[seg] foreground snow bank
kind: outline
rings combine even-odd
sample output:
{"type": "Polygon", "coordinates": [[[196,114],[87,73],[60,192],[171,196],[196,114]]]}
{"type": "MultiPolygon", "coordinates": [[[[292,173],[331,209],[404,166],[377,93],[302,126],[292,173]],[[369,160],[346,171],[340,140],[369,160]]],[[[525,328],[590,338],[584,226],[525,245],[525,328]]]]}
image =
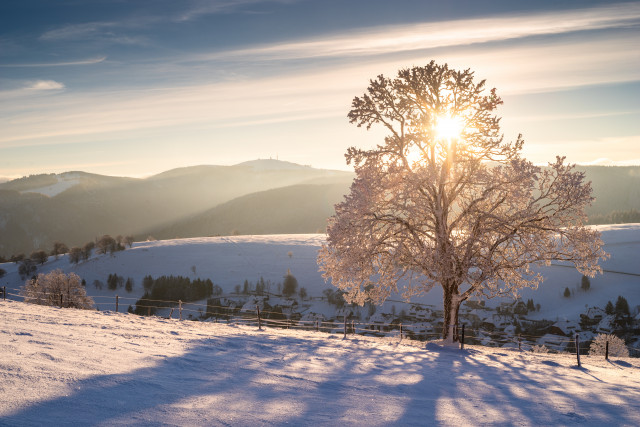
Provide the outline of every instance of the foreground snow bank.
{"type": "Polygon", "coordinates": [[[269,329],[261,332],[254,328],[141,317],[129,314],[48,308],[11,301],[0,302],[0,397],[0,425],[83,424],[118,425],[277,425],[287,423],[298,425],[422,425],[435,423],[449,425],[507,424],[530,425],[568,424],[595,425],[640,425],[640,360],[631,358],[607,363],[601,358],[583,357],[583,368],[576,368],[573,355],[541,355],[475,347],[463,351],[439,346],[359,337],[342,340],[340,336],[310,332],[269,329]]]}

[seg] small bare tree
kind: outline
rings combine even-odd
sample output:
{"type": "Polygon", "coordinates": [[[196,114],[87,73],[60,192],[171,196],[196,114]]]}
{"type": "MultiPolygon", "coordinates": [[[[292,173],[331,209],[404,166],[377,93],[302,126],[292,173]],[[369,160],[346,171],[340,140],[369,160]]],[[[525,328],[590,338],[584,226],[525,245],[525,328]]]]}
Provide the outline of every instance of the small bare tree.
{"type": "Polygon", "coordinates": [[[349,120],[359,126],[381,125],[389,133],[384,142],[371,150],[348,148],[346,162],[354,165],[356,176],[349,195],[338,205],[327,229],[327,242],[320,251],[318,261],[325,278],[344,291],[347,302],[362,304],[368,301],[380,303],[393,293],[401,292],[405,298],[431,290],[436,285],[442,287],[444,304],[443,338],[457,340],[458,313],[461,303],[473,295],[493,296],[515,294],[522,287],[536,288],[543,278],[531,269],[531,265],[558,260],[573,262],[581,273],[591,276],[601,270],[596,263],[605,256],[599,232],[584,226],[586,219],[584,208],[592,202],[590,183],[584,181],[584,174],[575,170],[560,157],[546,168],[538,167],[520,156],[524,141],[519,136],[515,142],[505,142],[500,132],[499,118],[492,113],[502,102],[495,89],[485,92],[485,81],[475,82],[471,70],[457,71],[432,62],[426,66],[400,70],[395,80],[380,76],[371,82],[366,94],[353,100],[349,120]]]}
{"type": "Polygon", "coordinates": [[[74,273],[65,274],[59,268],[47,274],[40,274],[34,279],[28,280],[25,284],[21,292],[25,299],[25,302],[42,305],[74,308],[89,309],[93,308],[94,302],[91,298],[87,296],[79,276],[74,273]]]}
{"type": "Polygon", "coordinates": [[[608,351],[610,356],[617,357],[628,357],[629,353],[624,340],[614,335],[601,333],[596,336],[592,342],[589,349],[589,355],[600,355],[604,356],[606,352],[607,343],[608,341],[608,351]]]}

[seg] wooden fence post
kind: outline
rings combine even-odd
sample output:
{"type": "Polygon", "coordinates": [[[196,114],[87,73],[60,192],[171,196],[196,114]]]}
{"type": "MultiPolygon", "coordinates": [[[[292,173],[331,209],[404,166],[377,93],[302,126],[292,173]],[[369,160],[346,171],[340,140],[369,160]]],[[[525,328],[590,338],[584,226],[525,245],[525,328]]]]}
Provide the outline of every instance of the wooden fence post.
{"type": "Polygon", "coordinates": [[[461,350],[464,349],[465,330],[465,325],[463,322],[462,327],[462,331],[461,335],[460,348],[461,350]]]}
{"type": "Polygon", "coordinates": [[[63,296],[64,295],[60,294],[60,306],[62,309],[63,305],[63,296]]]}
{"type": "Polygon", "coordinates": [[[258,321],[259,330],[262,330],[261,325],[261,321],[260,310],[258,305],[256,305],[256,306],[258,321]]]}
{"type": "Polygon", "coordinates": [[[172,316],[174,309],[173,307],[172,307],[169,314],[168,318],[170,319],[172,316]]]}
{"type": "Polygon", "coordinates": [[[119,298],[117,294],[116,296],[116,301],[115,310],[116,314],[118,311],[119,302],[119,298]]]}
{"type": "Polygon", "coordinates": [[[182,302],[181,300],[177,301],[179,302],[179,320],[182,320],[182,302]]]}
{"type": "Polygon", "coordinates": [[[355,328],[355,320],[352,320],[351,322],[352,334],[355,334],[356,333],[355,328]]]}
{"type": "Polygon", "coordinates": [[[522,349],[521,348],[521,337],[522,336],[518,335],[518,348],[521,352],[522,349]]]}
{"type": "Polygon", "coordinates": [[[151,306],[148,306],[148,316],[151,316],[151,306]]]}
{"type": "Polygon", "coordinates": [[[608,360],[609,350],[609,343],[608,339],[607,339],[605,347],[605,360],[608,360]]]}
{"type": "Polygon", "coordinates": [[[399,324],[400,328],[400,339],[404,338],[403,337],[403,327],[402,323],[399,324]]]}
{"type": "Polygon", "coordinates": [[[3,286],[3,300],[6,300],[6,286],[3,286]]]}
{"type": "Polygon", "coordinates": [[[579,344],[579,335],[577,332],[575,335],[575,342],[577,361],[578,367],[582,366],[581,365],[580,359],[579,344]]]}
{"type": "Polygon", "coordinates": [[[316,331],[317,333],[319,330],[319,322],[317,319],[315,323],[316,331]]]}
{"type": "Polygon", "coordinates": [[[347,320],[346,322],[347,317],[345,313],[344,318],[344,334],[343,338],[346,339],[347,331],[347,320]]]}

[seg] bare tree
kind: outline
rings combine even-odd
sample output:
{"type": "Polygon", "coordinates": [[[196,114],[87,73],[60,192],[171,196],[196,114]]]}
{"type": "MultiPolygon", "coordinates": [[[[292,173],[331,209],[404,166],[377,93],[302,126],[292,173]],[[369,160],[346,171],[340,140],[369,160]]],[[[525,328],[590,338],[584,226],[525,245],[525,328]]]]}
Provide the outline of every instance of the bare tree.
{"type": "Polygon", "coordinates": [[[443,288],[444,316],[443,339],[457,340],[458,311],[461,303],[473,295],[493,296],[515,294],[522,287],[536,288],[543,278],[531,269],[532,265],[558,260],[573,262],[581,273],[592,276],[599,271],[598,261],[606,257],[598,231],[584,227],[586,216],[583,209],[592,202],[590,183],[584,182],[584,174],[567,165],[560,156],[546,168],[535,166],[521,156],[523,141],[520,135],[514,142],[505,142],[500,132],[499,118],[492,113],[502,102],[495,89],[485,92],[485,81],[475,82],[471,70],[457,71],[431,62],[426,66],[400,70],[395,80],[381,76],[371,81],[367,93],[353,99],[350,122],[362,126],[382,125],[388,133],[383,143],[370,150],[348,148],[347,163],[354,165],[356,176],[349,195],[336,208],[336,214],[330,220],[326,245],[320,251],[318,261],[325,278],[344,291],[347,302],[363,304],[368,300],[381,304],[391,293],[400,292],[407,299],[438,286],[443,288]]]}
{"type": "Polygon", "coordinates": [[[34,279],[28,280],[25,284],[22,290],[22,294],[25,298],[25,302],[42,305],[53,306],[88,309],[92,308],[94,304],[93,300],[87,296],[84,288],[81,283],[80,277],[73,273],[65,274],[59,268],[47,274],[40,274],[34,279]]]}
{"type": "Polygon", "coordinates": [[[118,247],[118,243],[114,238],[109,235],[103,235],[96,244],[96,252],[99,254],[104,254],[108,253],[112,254],[117,251],[118,247]]]}
{"type": "Polygon", "coordinates": [[[83,257],[83,251],[81,248],[77,247],[72,247],[69,252],[69,262],[72,264],[78,264],[83,257]]]}
{"type": "Polygon", "coordinates": [[[95,247],[95,243],[93,241],[89,241],[83,246],[82,251],[82,257],[84,261],[88,260],[91,255],[92,252],[95,247]]]}
{"type": "Polygon", "coordinates": [[[56,241],[53,244],[53,249],[51,253],[51,255],[55,256],[55,259],[58,259],[58,256],[69,252],[69,249],[66,244],[56,241]]]}
{"type": "Polygon", "coordinates": [[[48,261],[48,254],[43,250],[38,250],[31,253],[30,258],[32,260],[36,263],[41,265],[48,261]]]}
{"type": "Polygon", "coordinates": [[[135,240],[134,241],[134,236],[130,235],[126,235],[123,240],[124,244],[130,248],[131,248],[135,240]]]}

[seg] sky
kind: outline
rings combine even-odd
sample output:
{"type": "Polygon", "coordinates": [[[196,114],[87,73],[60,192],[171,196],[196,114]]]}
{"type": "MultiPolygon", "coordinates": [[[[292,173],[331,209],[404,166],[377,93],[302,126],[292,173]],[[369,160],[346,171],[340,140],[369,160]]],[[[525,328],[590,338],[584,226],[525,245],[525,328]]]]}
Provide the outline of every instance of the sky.
{"type": "Polygon", "coordinates": [[[314,0],[3,0],[0,4],[0,178],[79,170],[101,174],[142,177],[179,167],[203,164],[230,165],[259,158],[276,158],[314,167],[349,170],[343,156],[349,146],[372,147],[384,140],[383,130],[358,128],[346,119],[353,97],[363,95],[370,79],[380,74],[392,77],[402,68],[426,65],[431,59],[457,69],[470,69],[503,97],[504,104],[498,111],[506,140],[514,140],[520,132],[525,138],[524,156],[541,165],[562,155],[575,164],[640,164],[640,2],[582,1],[514,1],[314,0]]]}

